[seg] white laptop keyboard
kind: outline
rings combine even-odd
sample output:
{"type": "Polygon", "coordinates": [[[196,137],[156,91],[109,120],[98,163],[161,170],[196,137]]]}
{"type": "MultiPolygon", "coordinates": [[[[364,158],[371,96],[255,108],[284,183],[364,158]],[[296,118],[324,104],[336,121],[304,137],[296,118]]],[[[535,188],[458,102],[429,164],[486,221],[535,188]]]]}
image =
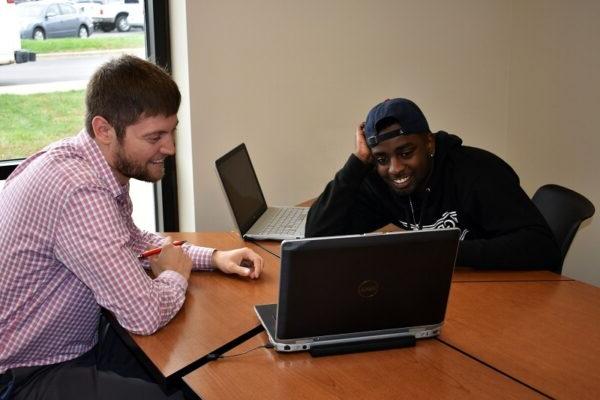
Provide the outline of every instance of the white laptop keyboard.
{"type": "Polygon", "coordinates": [[[270,216],[269,223],[262,227],[260,229],[256,234],[266,235],[273,234],[294,235],[299,229],[308,212],[308,208],[274,208],[268,210],[274,212],[270,216]]]}

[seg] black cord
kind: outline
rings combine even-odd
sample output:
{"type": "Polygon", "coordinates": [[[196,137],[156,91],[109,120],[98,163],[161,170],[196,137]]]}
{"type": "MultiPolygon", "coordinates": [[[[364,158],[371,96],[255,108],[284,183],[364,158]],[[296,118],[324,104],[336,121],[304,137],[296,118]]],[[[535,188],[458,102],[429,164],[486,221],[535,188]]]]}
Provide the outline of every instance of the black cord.
{"type": "Polygon", "coordinates": [[[225,355],[213,353],[208,354],[206,357],[209,361],[216,360],[222,358],[229,358],[244,355],[252,351],[263,348],[270,349],[274,347],[271,343],[266,343],[266,344],[258,346],[241,353],[233,354],[229,355],[225,355]]]}

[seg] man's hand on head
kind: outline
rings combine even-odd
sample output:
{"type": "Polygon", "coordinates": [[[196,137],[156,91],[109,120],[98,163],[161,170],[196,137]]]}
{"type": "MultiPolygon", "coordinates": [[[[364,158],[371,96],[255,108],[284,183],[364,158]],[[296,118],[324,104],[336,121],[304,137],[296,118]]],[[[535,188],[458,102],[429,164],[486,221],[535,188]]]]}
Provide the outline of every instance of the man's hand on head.
{"type": "Polygon", "coordinates": [[[226,251],[217,250],[213,253],[212,262],[213,266],[225,273],[230,274],[234,273],[241,276],[246,276],[252,279],[257,279],[260,275],[263,269],[263,258],[249,248],[240,248],[238,249],[226,251]]]}
{"type": "Polygon", "coordinates": [[[364,131],[365,123],[366,122],[362,122],[357,128],[356,133],[356,145],[355,156],[359,158],[363,163],[368,164],[372,162],[372,154],[370,148],[368,147],[364,131]]]}

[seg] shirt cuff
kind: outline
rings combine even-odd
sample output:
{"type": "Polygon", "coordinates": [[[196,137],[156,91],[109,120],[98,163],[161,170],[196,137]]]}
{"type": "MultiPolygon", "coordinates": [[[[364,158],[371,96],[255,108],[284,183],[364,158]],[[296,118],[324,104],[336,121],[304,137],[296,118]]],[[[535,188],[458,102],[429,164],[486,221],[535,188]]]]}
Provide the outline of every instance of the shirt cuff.
{"type": "Polygon", "coordinates": [[[182,289],[184,293],[187,291],[188,283],[188,281],[179,273],[173,270],[164,270],[156,279],[165,280],[165,279],[174,283],[182,289]]]}
{"type": "Polygon", "coordinates": [[[192,271],[202,270],[211,271],[215,269],[212,264],[212,257],[215,250],[214,248],[202,247],[192,245],[184,244],[183,248],[187,255],[192,259],[193,265],[192,271]]]}
{"type": "Polygon", "coordinates": [[[347,161],[341,171],[343,178],[347,179],[351,181],[357,181],[361,182],[364,178],[373,168],[373,164],[366,164],[362,161],[354,154],[352,153],[349,157],[347,161]]]}

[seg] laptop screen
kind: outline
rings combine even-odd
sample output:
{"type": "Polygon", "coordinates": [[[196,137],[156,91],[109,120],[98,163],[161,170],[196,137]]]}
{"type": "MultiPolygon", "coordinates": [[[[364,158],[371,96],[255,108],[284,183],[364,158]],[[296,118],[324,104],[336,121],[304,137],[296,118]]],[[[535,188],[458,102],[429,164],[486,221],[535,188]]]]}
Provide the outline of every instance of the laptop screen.
{"type": "Polygon", "coordinates": [[[216,167],[230,206],[242,235],[246,233],[267,208],[266,202],[261,189],[245,145],[242,143],[216,161],[216,167]]]}

